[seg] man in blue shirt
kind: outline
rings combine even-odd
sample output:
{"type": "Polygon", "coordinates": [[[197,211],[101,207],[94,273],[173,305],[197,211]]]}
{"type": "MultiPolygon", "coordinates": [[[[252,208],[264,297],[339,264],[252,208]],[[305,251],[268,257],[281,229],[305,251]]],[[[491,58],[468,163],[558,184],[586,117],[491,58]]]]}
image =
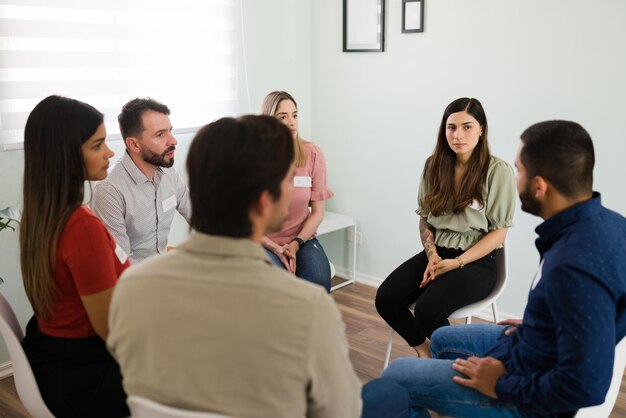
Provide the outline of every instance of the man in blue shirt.
{"type": "Polygon", "coordinates": [[[472,325],[441,328],[433,334],[431,344],[433,359],[401,359],[393,363],[382,376],[395,379],[411,393],[412,406],[417,416],[428,416],[427,408],[449,416],[480,417],[573,417],[578,409],[603,402],[611,381],[615,346],[626,334],[626,218],[601,206],[600,194],[592,191],[594,156],[593,144],[587,132],[577,123],[564,121],[548,121],[533,125],[523,133],[515,164],[517,169],[517,186],[523,210],[541,217],[545,221],[535,229],[539,236],[535,243],[542,260],[532,284],[523,320],[506,320],[497,325],[472,325]]]}

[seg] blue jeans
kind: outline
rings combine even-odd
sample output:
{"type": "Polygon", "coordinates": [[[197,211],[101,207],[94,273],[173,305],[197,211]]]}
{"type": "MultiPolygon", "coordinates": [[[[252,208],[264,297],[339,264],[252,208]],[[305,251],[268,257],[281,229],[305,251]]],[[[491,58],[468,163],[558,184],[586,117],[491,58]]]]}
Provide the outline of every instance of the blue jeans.
{"type": "Polygon", "coordinates": [[[362,393],[362,397],[363,405],[361,418],[409,418],[410,409],[409,395],[406,389],[391,379],[379,378],[371,381],[363,386],[362,393]]]}
{"type": "MultiPolygon", "coordinates": [[[[330,293],[331,277],[330,264],[322,246],[316,238],[312,238],[306,241],[296,254],[296,270],[295,275],[300,278],[321,285],[330,293]]],[[[282,268],[286,269],[278,257],[272,252],[266,249],[266,252],[273,263],[282,268]]]]}
{"type": "Polygon", "coordinates": [[[431,343],[432,359],[404,358],[394,361],[383,373],[381,377],[393,379],[408,390],[411,401],[411,417],[430,417],[428,409],[435,411],[444,416],[461,417],[506,417],[516,418],[521,417],[519,410],[513,405],[486,396],[475,390],[453,382],[452,377],[460,374],[451,368],[455,358],[466,358],[473,355],[479,356],[490,348],[502,334],[506,327],[497,325],[478,324],[474,325],[451,326],[440,328],[433,333],[431,343]]]}

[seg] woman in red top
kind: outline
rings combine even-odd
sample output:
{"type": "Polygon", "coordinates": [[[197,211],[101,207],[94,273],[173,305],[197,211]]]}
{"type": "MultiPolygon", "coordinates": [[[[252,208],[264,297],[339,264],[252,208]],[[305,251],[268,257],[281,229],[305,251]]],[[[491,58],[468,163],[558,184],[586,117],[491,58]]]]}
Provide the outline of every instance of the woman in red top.
{"type": "Polygon", "coordinates": [[[106,133],[102,114],[90,105],[76,100],[51,95],[39,103],[30,114],[25,129],[24,151],[25,163],[23,196],[24,200],[20,231],[21,265],[25,290],[35,314],[27,326],[26,335],[22,343],[33,370],[44,401],[56,417],[123,417],[129,415],[119,367],[106,349],[105,342],[108,332],[108,310],[113,289],[122,271],[129,266],[128,257],[118,248],[102,223],[83,202],[85,181],[104,179],[113,153],[105,143],[106,133]]]}

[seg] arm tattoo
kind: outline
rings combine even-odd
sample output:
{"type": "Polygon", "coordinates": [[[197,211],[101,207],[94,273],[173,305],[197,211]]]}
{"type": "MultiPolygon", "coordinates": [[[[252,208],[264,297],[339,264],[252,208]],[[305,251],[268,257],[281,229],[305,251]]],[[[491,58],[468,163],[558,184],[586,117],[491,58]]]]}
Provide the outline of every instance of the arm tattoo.
{"type": "Polygon", "coordinates": [[[434,241],[435,237],[431,226],[427,224],[425,218],[420,217],[419,229],[420,233],[420,237],[424,248],[426,253],[430,257],[434,253],[436,253],[436,249],[434,241]]]}

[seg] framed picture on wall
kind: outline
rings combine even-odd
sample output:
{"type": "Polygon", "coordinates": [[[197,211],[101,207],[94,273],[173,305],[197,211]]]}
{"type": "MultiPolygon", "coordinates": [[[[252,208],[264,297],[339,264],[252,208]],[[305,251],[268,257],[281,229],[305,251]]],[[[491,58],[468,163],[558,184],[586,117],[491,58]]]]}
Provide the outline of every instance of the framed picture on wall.
{"type": "Polygon", "coordinates": [[[424,4],[425,0],[402,0],[402,33],[415,33],[424,31],[424,4]]]}
{"type": "Polygon", "coordinates": [[[343,52],[384,52],[384,30],[385,0],[343,0],[343,52]]]}

